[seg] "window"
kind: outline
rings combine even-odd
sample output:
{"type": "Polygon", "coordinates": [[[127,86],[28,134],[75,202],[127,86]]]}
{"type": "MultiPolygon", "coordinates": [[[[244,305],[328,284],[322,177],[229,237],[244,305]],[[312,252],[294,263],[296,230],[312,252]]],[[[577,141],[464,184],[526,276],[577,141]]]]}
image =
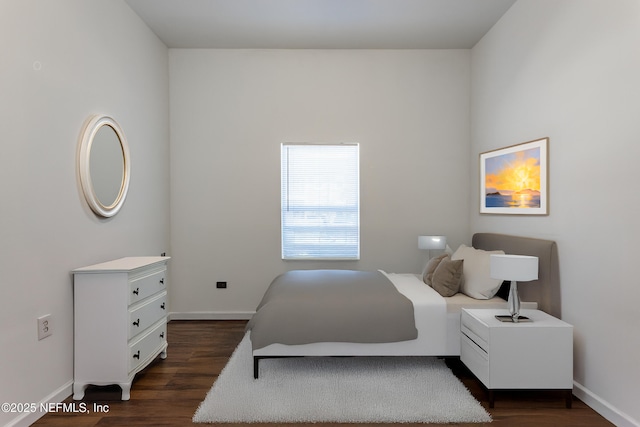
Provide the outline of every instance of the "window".
{"type": "Polygon", "coordinates": [[[359,259],[359,144],[344,144],[283,144],[281,148],[281,205],[282,227],[282,259],[359,259]]]}

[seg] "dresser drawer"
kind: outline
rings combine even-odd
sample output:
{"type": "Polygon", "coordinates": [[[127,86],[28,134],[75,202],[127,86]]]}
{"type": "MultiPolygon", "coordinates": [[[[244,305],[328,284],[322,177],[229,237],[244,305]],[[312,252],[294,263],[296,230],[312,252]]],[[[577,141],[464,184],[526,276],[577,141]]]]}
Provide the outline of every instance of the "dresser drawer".
{"type": "Polygon", "coordinates": [[[489,384],[489,365],[488,354],[484,351],[466,335],[462,332],[461,337],[461,347],[460,351],[461,355],[461,360],[476,376],[485,385],[489,384]]]}
{"type": "Polygon", "coordinates": [[[129,324],[129,339],[130,339],[143,331],[162,318],[166,318],[167,308],[166,299],[167,301],[167,292],[165,291],[140,305],[132,306],[129,312],[130,323],[129,324]]]}
{"type": "Polygon", "coordinates": [[[162,321],[151,329],[139,339],[129,345],[129,372],[134,370],[143,363],[146,363],[150,357],[154,357],[160,352],[167,342],[167,326],[166,321],[162,321]]]}
{"type": "Polygon", "coordinates": [[[156,293],[166,289],[166,268],[162,268],[161,270],[149,273],[131,280],[130,282],[129,305],[133,304],[156,293]]]}

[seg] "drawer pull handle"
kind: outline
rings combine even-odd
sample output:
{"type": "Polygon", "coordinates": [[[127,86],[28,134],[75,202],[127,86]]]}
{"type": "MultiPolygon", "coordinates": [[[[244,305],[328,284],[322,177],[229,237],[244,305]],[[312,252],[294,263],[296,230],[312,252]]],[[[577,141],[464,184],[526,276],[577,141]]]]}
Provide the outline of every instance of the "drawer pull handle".
{"type": "Polygon", "coordinates": [[[165,307],[165,303],[163,302],[161,305],[161,309],[163,309],[164,311],[165,307]]]}
{"type": "Polygon", "coordinates": [[[138,295],[139,293],[139,288],[135,288],[137,289],[133,290],[133,294],[138,295]]]}
{"type": "Polygon", "coordinates": [[[164,284],[164,278],[160,279],[159,283],[162,284],[164,284]]]}
{"type": "Polygon", "coordinates": [[[136,359],[140,359],[140,350],[138,350],[137,353],[133,354],[133,358],[136,359]]]}
{"type": "Polygon", "coordinates": [[[164,338],[165,333],[163,332],[160,333],[160,338],[164,338]]]}
{"type": "Polygon", "coordinates": [[[137,320],[133,322],[133,325],[139,327],[140,323],[140,319],[138,318],[137,320]]]}

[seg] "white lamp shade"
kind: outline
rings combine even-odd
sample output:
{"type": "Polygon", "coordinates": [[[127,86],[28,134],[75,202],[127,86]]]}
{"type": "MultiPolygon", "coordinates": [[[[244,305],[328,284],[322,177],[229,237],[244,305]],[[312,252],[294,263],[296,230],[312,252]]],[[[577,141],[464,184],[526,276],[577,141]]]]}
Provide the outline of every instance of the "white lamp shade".
{"type": "Polygon", "coordinates": [[[446,236],[419,236],[418,241],[418,248],[426,250],[437,249],[446,249],[446,236]]]}
{"type": "Polygon", "coordinates": [[[490,257],[490,276],[494,279],[516,281],[530,281],[538,279],[538,257],[518,255],[496,255],[492,254],[490,257]]]}

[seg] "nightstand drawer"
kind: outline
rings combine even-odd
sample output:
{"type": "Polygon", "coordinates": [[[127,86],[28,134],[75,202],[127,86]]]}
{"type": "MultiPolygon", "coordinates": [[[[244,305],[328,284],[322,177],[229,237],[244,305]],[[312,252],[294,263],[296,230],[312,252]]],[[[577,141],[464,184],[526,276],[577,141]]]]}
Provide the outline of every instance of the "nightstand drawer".
{"type": "Polygon", "coordinates": [[[483,339],[472,330],[463,324],[461,328],[462,335],[465,335],[472,341],[482,350],[487,353],[489,349],[489,345],[487,341],[483,339]]]}
{"type": "Polygon", "coordinates": [[[463,333],[465,333],[482,348],[486,351],[488,351],[489,335],[489,328],[484,324],[477,320],[464,310],[463,309],[461,316],[461,329],[463,333]]]}
{"type": "Polygon", "coordinates": [[[463,333],[461,336],[461,347],[460,351],[461,355],[461,360],[476,376],[484,385],[488,384],[489,376],[489,367],[488,354],[484,351],[467,336],[463,333]]]}

